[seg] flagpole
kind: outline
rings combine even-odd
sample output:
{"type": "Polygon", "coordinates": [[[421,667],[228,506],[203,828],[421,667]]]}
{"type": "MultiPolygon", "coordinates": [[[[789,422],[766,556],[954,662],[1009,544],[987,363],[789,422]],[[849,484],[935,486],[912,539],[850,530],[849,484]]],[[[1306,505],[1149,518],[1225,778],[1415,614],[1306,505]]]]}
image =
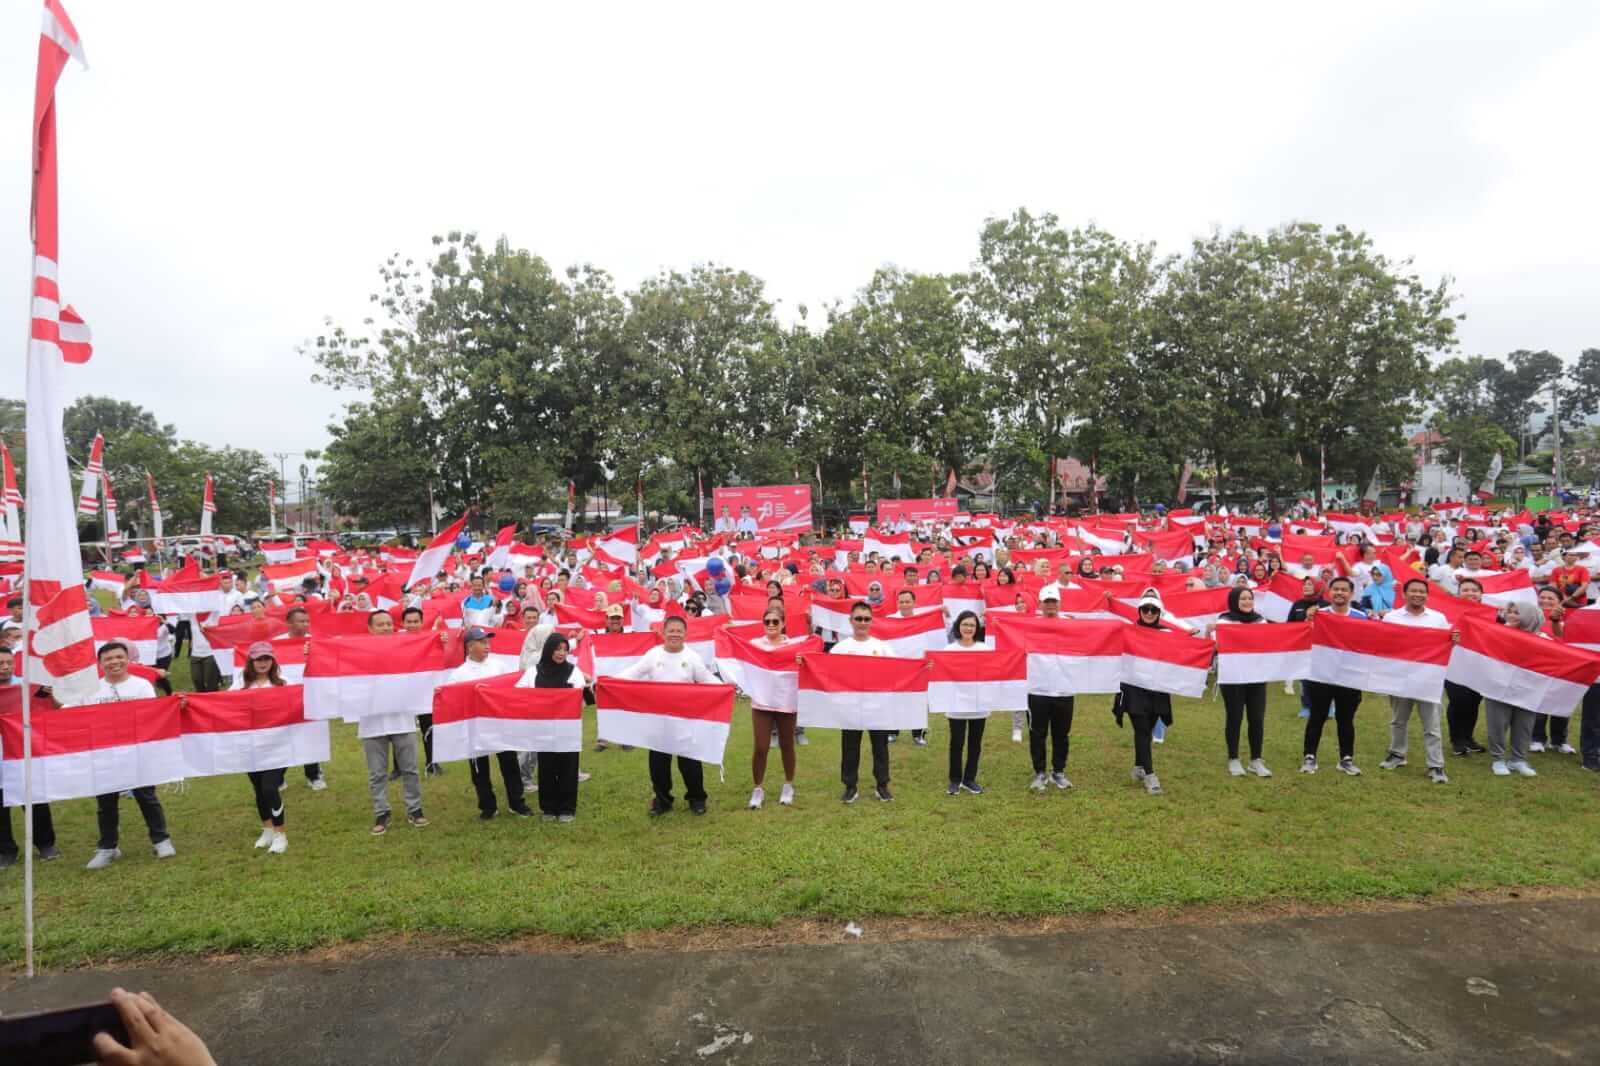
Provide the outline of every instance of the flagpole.
{"type": "MultiPolygon", "coordinates": [[[[33,538],[18,530],[18,537],[23,543],[23,569],[22,573],[24,674],[22,679],[21,706],[23,785],[24,932],[25,976],[31,980],[35,975],[34,950],[34,833],[32,791],[31,685],[27,676],[27,665],[32,653],[31,637],[36,627],[36,612],[33,604],[31,583],[32,555],[27,549],[33,538]]],[[[32,319],[29,315],[24,349],[27,368],[24,397],[32,396],[35,360],[31,357],[32,319]]],[[[33,296],[37,258],[36,233],[30,243],[30,259],[27,272],[30,307],[33,296]]],[[[31,525],[34,512],[32,505],[34,484],[30,479],[24,504],[26,525],[31,525]]],[[[67,491],[71,492],[70,472],[67,491]]]]}

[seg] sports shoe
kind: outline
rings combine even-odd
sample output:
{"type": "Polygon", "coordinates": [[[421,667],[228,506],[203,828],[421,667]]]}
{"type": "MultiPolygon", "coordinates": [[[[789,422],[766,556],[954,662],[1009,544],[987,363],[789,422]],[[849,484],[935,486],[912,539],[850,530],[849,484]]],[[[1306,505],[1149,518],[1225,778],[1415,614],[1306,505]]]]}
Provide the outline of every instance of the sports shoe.
{"type": "Polygon", "coordinates": [[[913,745],[920,747],[928,747],[928,741],[924,732],[913,732],[913,745]]]}
{"type": "Polygon", "coordinates": [[[1469,738],[1466,743],[1467,750],[1474,754],[1485,753],[1489,752],[1487,748],[1473,739],[1469,738]]]}
{"type": "Polygon", "coordinates": [[[268,850],[269,854],[282,854],[286,852],[287,848],[287,837],[285,833],[279,832],[274,834],[274,838],[268,850]]]}
{"type": "Polygon", "coordinates": [[[1468,757],[1472,753],[1471,749],[1464,743],[1452,744],[1452,753],[1458,757],[1468,757]]]}
{"type": "Polygon", "coordinates": [[[428,763],[425,771],[427,776],[442,776],[445,772],[444,768],[439,763],[428,763]]]}
{"type": "Polygon", "coordinates": [[[765,795],[763,787],[757,786],[752,791],[748,804],[749,809],[756,810],[761,809],[764,802],[765,795]]]}
{"type": "MultiPolygon", "coordinates": [[[[579,771],[577,778],[578,783],[583,783],[591,779],[592,775],[589,772],[579,771]]],[[[537,792],[537,785],[534,785],[532,789],[525,791],[532,791],[537,792]]]]}
{"type": "Polygon", "coordinates": [[[1013,743],[1020,743],[1022,740],[1022,729],[1014,727],[1011,732],[1011,739],[1013,743]]]}
{"type": "Polygon", "coordinates": [[[1563,743],[1555,749],[1557,753],[1568,755],[1575,754],[1577,750],[1567,743],[1563,743]]]}
{"type": "Polygon", "coordinates": [[[1580,768],[1587,771],[1596,772],[1600,772],[1600,759],[1586,757],[1580,764],[1580,768]]]}
{"type": "Polygon", "coordinates": [[[1154,774],[1148,774],[1144,779],[1144,783],[1145,789],[1148,795],[1159,795],[1164,793],[1158,776],[1154,774]]]}
{"type": "Polygon", "coordinates": [[[1230,776],[1237,777],[1245,776],[1245,767],[1239,759],[1235,758],[1228,760],[1227,768],[1230,776]]]}
{"type": "Polygon", "coordinates": [[[164,859],[176,856],[176,849],[170,838],[166,838],[153,846],[153,850],[154,856],[158,859],[164,859]]]}
{"type": "Polygon", "coordinates": [[[672,807],[671,801],[664,802],[658,797],[653,797],[647,809],[647,813],[652,817],[658,817],[671,811],[672,807]]]}
{"type": "Polygon", "coordinates": [[[1491,773],[1496,776],[1509,776],[1511,772],[1506,761],[1502,760],[1497,760],[1491,763],[1491,773]]]}
{"type": "Polygon", "coordinates": [[[797,728],[796,735],[796,742],[797,746],[806,746],[810,743],[808,735],[801,728],[797,728]]]}
{"type": "Polygon", "coordinates": [[[877,785],[875,788],[875,796],[881,802],[891,802],[894,798],[887,785],[877,785]]]}
{"type": "Polygon", "coordinates": [[[1250,761],[1247,767],[1248,772],[1260,778],[1269,778],[1273,776],[1272,772],[1264,763],[1261,759],[1257,758],[1250,761]]]}
{"type": "Polygon", "coordinates": [[[853,804],[857,799],[859,794],[858,789],[854,786],[846,786],[843,791],[841,797],[842,804],[853,804]]]}
{"type": "Polygon", "coordinates": [[[1055,771],[1050,776],[1050,780],[1053,785],[1060,790],[1064,790],[1071,789],[1073,786],[1064,771],[1055,771]]]}
{"type": "Polygon", "coordinates": [[[391,818],[390,813],[386,812],[377,816],[373,825],[370,831],[372,835],[383,835],[387,831],[391,818]]]}
{"type": "Polygon", "coordinates": [[[1515,773],[1525,777],[1532,777],[1537,776],[1537,771],[1525,761],[1508,762],[1508,769],[1515,773]]]}
{"type": "Polygon", "coordinates": [[[1545,743],[1538,741],[1532,741],[1529,746],[1530,753],[1543,753],[1546,749],[1545,743]]]}
{"type": "Polygon", "coordinates": [[[426,827],[430,824],[420,807],[416,810],[408,813],[407,820],[410,825],[416,828],[421,828],[426,827]]]}
{"type": "Polygon", "coordinates": [[[274,837],[274,830],[271,828],[264,828],[253,845],[258,849],[265,848],[271,845],[274,837]]]}
{"type": "Polygon", "coordinates": [[[86,869],[96,870],[106,868],[113,862],[121,858],[122,854],[119,847],[109,849],[98,849],[86,865],[86,869]]]}
{"type": "Polygon", "coordinates": [[[532,817],[534,813],[531,809],[524,805],[520,807],[511,808],[512,813],[516,816],[525,818],[532,817]]]}
{"type": "Polygon", "coordinates": [[[960,782],[960,789],[974,795],[981,795],[984,790],[974,779],[960,782]]]}
{"type": "Polygon", "coordinates": [[[564,824],[570,824],[575,822],[575,814],[562,814],[557,817],[557,822],[564,824]]]}
{"type": "Polygon", "coordinates": [[[490,811],[479,811],[478,819],[485,822],[494,820],[498,811],[490,811]]]}
{"type": "Polygon", "coordinates": [[[785,783],[782,787],[780,794],[780,805],[792,806],[795,794],[795,790],[793,784],[785,783]]]}
{"type": "Polygon", "coordinates": [[[1131,777],[1135,783],[1141,782],[1146,779],[1147,775],[1146,771],[1140,766],[1137,765],[1132,768],[1131,777]]]}
{"type": "Polygon", "coordinates": [[[1387,770],[1403,767],[1407,765],[1407,760],[1406,756],[1391,751],[1387,755],[1385,759],[1380,762],[1380,769],[1387,770]]]}
{"type": "Polygon", "coordinates": [[[1304,756],[1299,772],[1306,774],[1314,774],[1318,771],[1317,756],[1308,754],[1304,756]]]}
{"type": "Polygon", "coordinates": [[[597,741],[592,750],[595,752],[603,752],[607,750],[607,744],[603,741],[597,741]]]}
{"type": "Polygon", "coordinates": [[[1442,768],[1430,767],[1426,769],[1426,776],[1429,781],[1436,784],[1448,784],[1448,778],[1445,772],[1442,768]]]}
{"type": "Polygon", "coordinates": [[[947,786],[946,795],[951,796],[955,796],[959,795],[961,788],[959,781],[951,781],[947,786]]]}
{"type": "Polygon", "coordinates": [[[1029,789],[1036,792],[1041,792],[1045,791],[1048,781],[1046,774],[1041,772],[1034,775],[1029,789]]]}
{"type": "Polygon", "coordinates": [[[1310,715],[1309,709],[1303,706],[1302,705],[1297,714],[1297,718],[1308,719],[1310,715]]]}
{"type": "Polygon", "coordinates": [[[899,735],[899,730],[890,732],[886,739],[886,743],[893,743],[897,742],[899,735]]]}
{"type": "Polygon", "coordinates": [[[707,804],[705,800],[689,801],[690,810],[693,815],[702,816],[707,813],[707,804]]]}
{"type": "Polygon", "coordinates": [[[62,853],[56,845],[52,844],[38,849],[38,856],[41,861],[52,861],[62,858],[62,853]]]}
{"type": "MultiPolygon", "coordinates": [[[[558,816],[556,814],[548,813],[541,814],[541,821],[553,823],[558,820],[558,816]]],[[[651,813],[654,814],[653,810],[651,813]]]]}
{"type": "Polygon", "coordinates": [[[1340,759],[1337,768],[1340,773],[1346,774],[1352,776],[1360,776],[1362,772],[1358,766],[1354,763],[1353,757],[1345,757],[1340,759]]]}
{"type": "Polygon", "coordinates": [[[322,791],[328,788],[327,780],[325,776],[320,776],[308,782],[308,787],[314,791],[322,791]]]}

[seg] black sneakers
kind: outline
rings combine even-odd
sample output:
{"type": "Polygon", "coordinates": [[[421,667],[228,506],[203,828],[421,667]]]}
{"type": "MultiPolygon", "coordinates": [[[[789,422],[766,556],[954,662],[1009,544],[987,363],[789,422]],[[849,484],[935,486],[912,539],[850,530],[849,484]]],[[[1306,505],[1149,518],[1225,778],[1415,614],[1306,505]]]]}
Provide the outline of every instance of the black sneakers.
{"type": "Polygon", "coordinates": [[[841,801],[845,804],[851,804],[855,802],[858,797],[858,789],[854,786],[846,786],[843,791],[841,797],[841,801]]]}
{"type": "Polygon", "coordinates": [[[877,799],[882,802],[887,802],[892,801],[894,797],[886,785],[878,785],[875,789],[875,794],[877,799]]]}

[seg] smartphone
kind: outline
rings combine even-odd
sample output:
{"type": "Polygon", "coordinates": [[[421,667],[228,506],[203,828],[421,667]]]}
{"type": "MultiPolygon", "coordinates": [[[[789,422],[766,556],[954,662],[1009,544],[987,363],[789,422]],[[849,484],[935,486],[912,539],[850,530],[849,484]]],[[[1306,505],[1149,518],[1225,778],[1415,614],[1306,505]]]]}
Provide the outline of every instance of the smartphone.
{"type": "Polygon", "coordinates": [[[107,1032],[125,1046],[132,1046],[121,1016],[111,1001],[31,1013],[0,1016],[0,1063],[26,1064],[30,1066],[68,1066],[97,1062],[92,1040],[97,1033],[107,1032]]]}

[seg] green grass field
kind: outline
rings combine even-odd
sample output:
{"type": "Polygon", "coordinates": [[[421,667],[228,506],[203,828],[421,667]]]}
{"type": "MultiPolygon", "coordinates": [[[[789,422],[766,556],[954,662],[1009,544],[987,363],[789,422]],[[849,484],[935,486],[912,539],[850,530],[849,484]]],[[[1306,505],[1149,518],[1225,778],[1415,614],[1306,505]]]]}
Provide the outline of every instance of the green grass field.
{"type": "MultiPolygon", "coordinates": [[[[1569,756],[1535,756],[1538,779],[1493,778],[1485,756],[1450,760],[1447,787],[1424,781],[1416,725],[1409,768],[1378,771],[1387,738],[1388,700],[1368,695],[1357,718],[1360,779],[1331,772],[1336,750],[1332,722],[1323,738],[1324,770],[1313,778],[1296,773],[1302,726],[1280,686],[1270,686],[1266,758],[1278,775],[1270,781],[1226,776],[1220,701],[1175,700],[1176,724],[1154,756],[1167,794],[1151,798],[1130,781],[1132,731],[1116,729],[1105,698],[1079,699],[1069,769],[1074,791],[1030,795],[1027,749],[1009,740],[1009,715],[992,718],[980,775],[986,795],[945,797],[947,728],[935,717],[929,748],[913,748],[908,734],[891,747],[896,802],[839,803],[837,733],[818,729],[800,753],[797,805],[779,807],[780,762],[772,751],[767,809],[748,812],[750,719],[743,706],[736,712],[724,782],[709,768],[710,813],[649,819],[645,752],[584,753],[578,822],[566,826],[510,817],[479,823],[465,763],[424,782],[429,827],[417,831],[398,819],[385,838],[372,838],[364,767],[353,726],[335,724],[329,791],[313,794],[295,769],[286,790],[291,850],[275,857],[250,847],[260,828],[244,776],[195,779],[183,795],[162,790],[179,856],[159,864],[151,855],[135,803],[123,801],[123,860],[101,873],[82,869],[95,844],[94,804],[86,800],[55,805],[58,837],[66,859],[37,867],[37,945],[44,965],[66,966],[140,955],[235,951],[282,952],[371,938],[416,935],[484,941],[537,932],[577,938],[607,938],[647,930],[775,923],[784,919],[1031,917],[1156,907],[1409,899],[1512,886],[1589,886],[1600,880],[1600,782],[1569,756]]],[[[21,865],[0,874],[0,959],[15,965],[22,955],[21,865]]]]}

